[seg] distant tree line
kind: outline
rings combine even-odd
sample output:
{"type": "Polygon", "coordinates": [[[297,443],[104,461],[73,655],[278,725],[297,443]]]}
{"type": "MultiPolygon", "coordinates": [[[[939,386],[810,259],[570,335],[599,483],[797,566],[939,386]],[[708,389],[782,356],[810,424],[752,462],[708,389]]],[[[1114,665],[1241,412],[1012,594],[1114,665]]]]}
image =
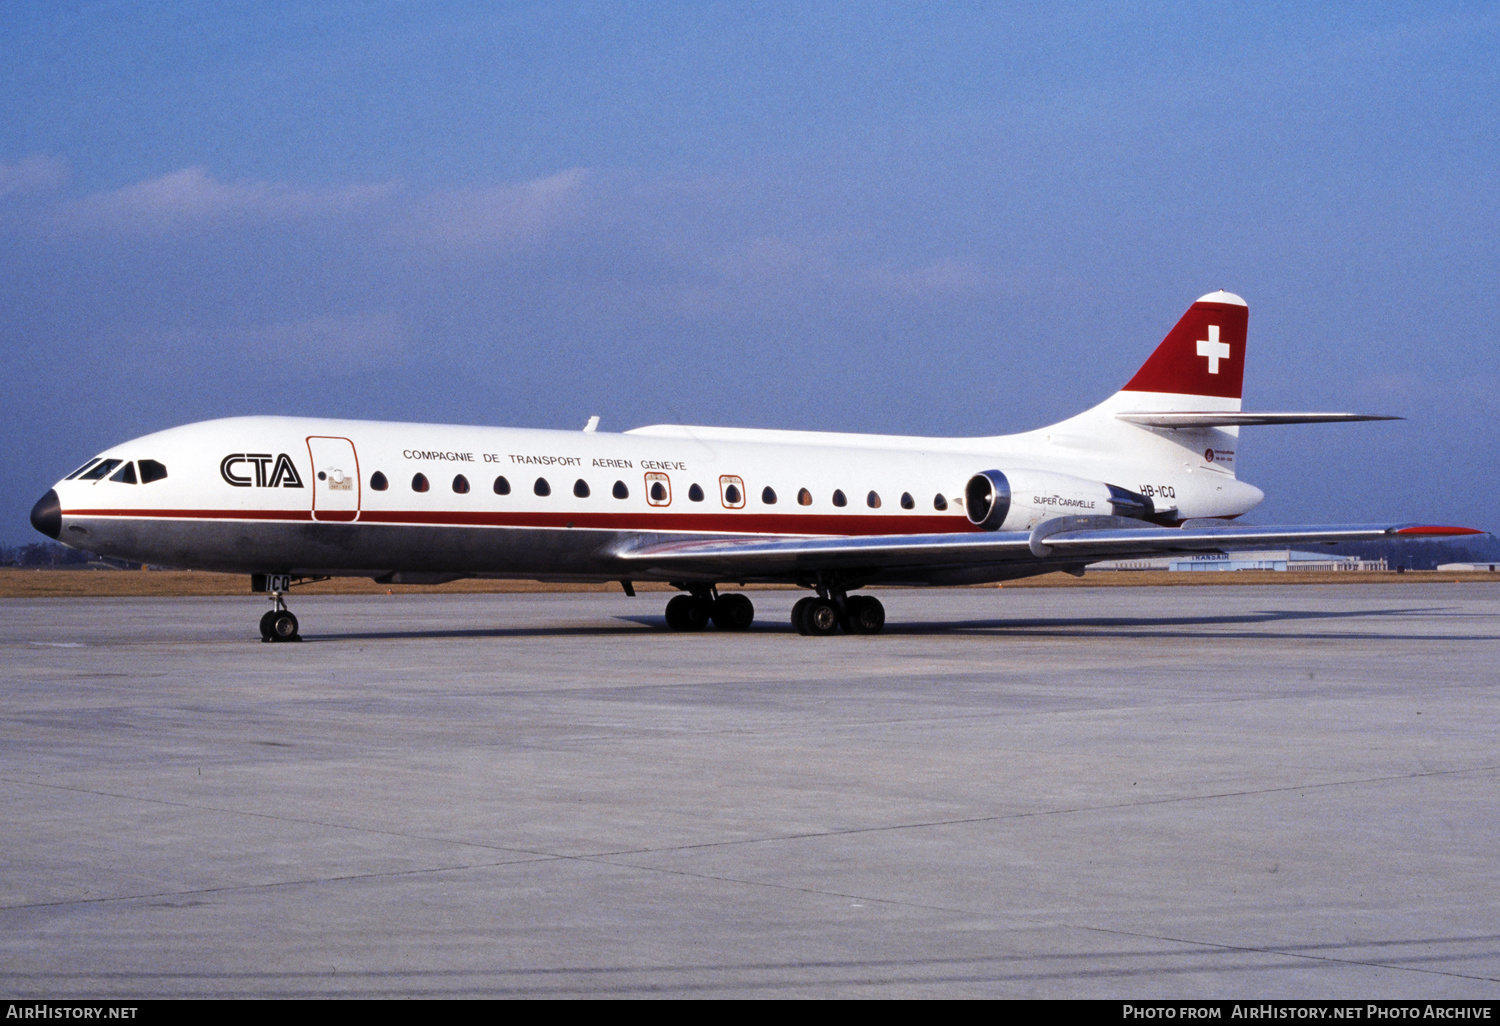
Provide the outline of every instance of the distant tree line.
{"type": "Polygon", "coordinates": [[[100,556],[85,550],[77,549],[49,541],[40,541],[18,546],[0,545],[0,567],[52,567],[63,568],[105,565],[123,569],[139,569],[140,563],[100,556]]]}
{"type": "Polygon", "coordinates": [[[1345,556],[1367,559],[1385,558],[1391,570],[1430,570],[1447,563],[1500,563],[1500,540],[1493,534],[1485,534],[1442,538],[1408,538],[1342,543],[1330,546],[1306,546],[1310,550],[1325,551],[1345,556]]]}

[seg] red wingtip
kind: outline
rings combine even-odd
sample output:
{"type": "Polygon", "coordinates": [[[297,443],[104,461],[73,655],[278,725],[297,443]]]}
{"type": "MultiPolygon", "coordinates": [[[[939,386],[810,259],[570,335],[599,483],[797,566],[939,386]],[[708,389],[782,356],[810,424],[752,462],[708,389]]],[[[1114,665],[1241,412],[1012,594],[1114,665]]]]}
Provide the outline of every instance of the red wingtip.
{"type": "Polygon", "coordinates": [[[1484,534],[1482,530],[1453,526],[1429,525],[1415,525],[1398,529],[1395,533],[1399,535],[1417,535],[1450,536],[1484,534]]]}

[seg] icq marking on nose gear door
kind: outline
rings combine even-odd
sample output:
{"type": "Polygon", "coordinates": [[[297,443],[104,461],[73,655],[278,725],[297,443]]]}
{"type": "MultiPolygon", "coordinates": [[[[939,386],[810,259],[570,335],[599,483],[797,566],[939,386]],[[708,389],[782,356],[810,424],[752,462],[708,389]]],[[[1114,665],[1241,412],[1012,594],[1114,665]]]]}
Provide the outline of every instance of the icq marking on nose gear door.
{"type": "Polygon", "coordinates": [[[220,470],[222,480],[234,487],[269,487],[304,488],[303,483],[289,455],[282,453],[277,455],[250,453],[227,454],[221,461],[220,470]],[[243,473],[238,470],[242,465],[246,468],[243,473]]]}

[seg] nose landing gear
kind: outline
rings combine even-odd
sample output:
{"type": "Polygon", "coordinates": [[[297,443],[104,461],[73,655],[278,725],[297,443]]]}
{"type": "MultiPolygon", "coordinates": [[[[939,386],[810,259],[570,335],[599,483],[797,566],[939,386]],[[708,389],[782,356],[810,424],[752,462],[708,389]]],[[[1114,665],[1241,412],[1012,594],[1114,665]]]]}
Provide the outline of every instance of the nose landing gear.
{"type": "Polygon", "coordinates": [[[272,592],[274,607],[263,615],[260,621],[260,631],[263,642],[303,641],[298,631],[299,627],[297,619],[286,607],[281,592],[272,592]]]}
{"type": "Polygon", "coordinates": [[[286,607],[284,597],[293,585],[328,580],[328,577],[305,578],[282,574],[251,574],[251,591],[267,595],[274,607],[263,615],[259,624],[262,642],[301,641],[298,620],[286,607]]]}

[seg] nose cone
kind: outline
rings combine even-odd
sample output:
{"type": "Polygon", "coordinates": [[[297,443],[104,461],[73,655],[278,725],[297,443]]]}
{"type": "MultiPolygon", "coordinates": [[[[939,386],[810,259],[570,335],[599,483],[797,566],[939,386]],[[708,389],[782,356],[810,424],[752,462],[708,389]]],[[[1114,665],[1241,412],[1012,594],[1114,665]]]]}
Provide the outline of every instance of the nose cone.
{"type": "Polygon", "coordinates": [[[55,540],[59,538],[61,527],[61,508],[59,498],[55,490],[49,490],[34,506],[30,515],[31,523],[36,530],[55,540]]]}

